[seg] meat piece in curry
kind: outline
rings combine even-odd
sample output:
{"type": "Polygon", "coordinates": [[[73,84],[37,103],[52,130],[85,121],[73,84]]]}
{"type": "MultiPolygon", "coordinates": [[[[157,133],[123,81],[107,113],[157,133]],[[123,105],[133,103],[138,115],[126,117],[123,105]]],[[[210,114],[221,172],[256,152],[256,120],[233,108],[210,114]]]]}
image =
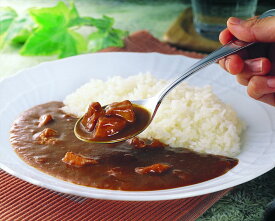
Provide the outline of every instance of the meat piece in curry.
{"type": "Polygon", "coordinates": [[[164,148],[166,145],[158,140],[156,139],[150,140],[146,140],[140,139],[136,137],[133,138],[128,140],[129,144],[133,145],[134,147],[138,149],[147,148],[153,148],[151,149],[158,148],[164,148]]]}
{"type": "Polygon", "coordinates": [[[96,102],[91,103],[81,122],[82,124],[89,132],[93,132],[92,136],[95,138],[100,138],[109,137],[120,132],[126,127],[127,123],[133,123],[135,120],[135,114],[133,108],[133,106],[130,101],[126,100],[121,102],[115,102],[109,105],[104,109],[102,107],[100,103],[96,102]]]}
{"type": "Polygon", "coordinates": [[[35,141],[36,139],[37,143],[42,144],[53,144],[57,142],[57,139],[55,138],[57,134],[57,131],[54,130],[50,128],[45,128],[44,130],[38,133],[38,135],[35,135],[35,141]]]}
{"type": "Polygon", "coordinates": [[[41,115],[40,119],[39,117],[39,122],[38,127],[40,127],[44,126],[53,120],[53,117],[49,114],[43,114],[45,115],[41,115]]]}
{"type": "Polygon", "coordinates": [[[79,167],[86,165],[91,165],[96,164],[99,162],[93,159],[81,156],[76,154],[72,152],[67,152],[63,158],[62,159],[63,162],[70,165],[74,166],[79,167]]]}
{"type": "Polygon", "coordinates": [[[84,126],[87,131],[92,132],[94,129],[97,123],[100,116],[104,116],[105,112],[103,108],[101,107],[100,103],[96,102],[92,102],[94,103],[91,103],[81,122],[83,126],[84,126]]]}
{"type": "Polygon", "coordinates": [[[171,167],[170,165],[161,163],[156,163],[158,164],[154,164],[149,166],[143,167],[139,167],[135,168],[135,172],[141,174],[160,174],[165,172],[169,170],[171,167]]]}
{"type": "Polygon", "coordinates": [[[120,117],[124,119],[128,122],[133,123],[135,120],[135,115],[132,103],[128,100],[124,100],[126,101],[119,102],[115,102],[111,104],[109,104],[106,108],[106,115],[111,116],[116,116],[120,117]]]}
{"type": "Polygon", "coordinates": [[[119,117],[113,116],[108,116],[110,117],[104,116],[99,117],[99,118],[94,131],[94,137],[97,138],[102,138],[111,136],[118,133],[124,129],[127,123],[125,119],[119,117]]]}
{"type": "Polygon", "coordinates": [[[87,140],[96,141],[105,141],[114,140],[125,137],[130,137],[139,131],[143,129],[148,125],[150,118],[150,113],[143,108],[132,104],[130,101],[126,100],[121,102],[115,102],[108,105],[105,108],[100,105],[100,103],[96,102],[91,103],[81,122],[81,125],[76,127],[76,132],[80,138],[87,140]]]}

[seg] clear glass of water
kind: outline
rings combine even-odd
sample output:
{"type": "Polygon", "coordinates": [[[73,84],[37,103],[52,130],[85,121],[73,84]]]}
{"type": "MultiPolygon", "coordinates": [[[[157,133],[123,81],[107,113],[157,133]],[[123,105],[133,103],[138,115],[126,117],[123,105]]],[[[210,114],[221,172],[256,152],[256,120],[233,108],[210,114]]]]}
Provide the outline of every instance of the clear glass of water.
{"type": "Polygon", "coordinates": [[[226,22],[229,17],[237,17],[242,19],[246,19],[254,16],[257,6],[257,0],[192,0],[193,20],[196,31],[203,36],[210,39],[218,41],[219,32],[226,28],[226,22]]]}

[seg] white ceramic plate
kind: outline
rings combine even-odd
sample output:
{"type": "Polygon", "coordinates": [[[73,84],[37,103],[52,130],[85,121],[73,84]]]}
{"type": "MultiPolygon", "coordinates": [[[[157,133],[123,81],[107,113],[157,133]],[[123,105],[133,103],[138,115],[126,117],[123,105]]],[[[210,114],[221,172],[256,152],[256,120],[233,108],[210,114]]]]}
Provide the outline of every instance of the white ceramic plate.
{"type": "Polygon", "coordinates": [[[194,75],[188,80],[190,84],[198,86],[212,85],[215,93],[225,102],[232,105],[242,119],[246,122],[247,128],[242,139],[242,151],[238,158],[239,164],[223,176],[201,183],[185,187],[156,191],[142,191],[136,192],[107,190],[85,187],[66,182],[45,174],[26,164],[15,154],[9,142],[9,130],[13,122],[21,112],[35,105],[54,100],[62,101],[66,95],[72,92],[93,77],[104,79],[116,75],[127,76],[149,71],[159,78],[170,79],[175,77],[197,60],[182,56],[172,55],[165,55],[154,53],[98,53],[78,56],[46,63],[25,70],[9,78],[3,79],[0,84],[0,167],[7,172],[31,183],[60,192],[93,198],[117,200],[134,200],[138,201],[153,200],[163,200],[190,197],[214,192],[246,182],[266,172],[275,166],[275,109],[259,102],[254,101],[246,95],[245,88],[238,85],[232,76],[224,72],[218,65],[214,64],[194,75]]]}

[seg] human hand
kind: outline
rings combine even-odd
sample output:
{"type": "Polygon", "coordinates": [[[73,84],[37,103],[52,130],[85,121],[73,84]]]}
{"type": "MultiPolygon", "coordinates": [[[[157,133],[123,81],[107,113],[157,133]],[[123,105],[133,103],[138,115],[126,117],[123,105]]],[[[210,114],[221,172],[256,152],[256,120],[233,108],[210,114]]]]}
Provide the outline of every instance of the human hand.
{"type": "Polygon", "coordinates": [[[247,86],[247,91],[250,96],[255,99],[266,103],[275,106],[275,17],[269,17],[262,19],[257,19],[255,17],[245,21],[232,17],[227,20],[227,28],[220,33],[219,39],[222,44],[226,44],[235,37],[236,38],[248,42],[259,42],[259,43],[241,51],[236,54],[228,56],[224,59],[220,60],[219,63],[225,70],[236,76],[237,81],[242,85],[247,86]]]}

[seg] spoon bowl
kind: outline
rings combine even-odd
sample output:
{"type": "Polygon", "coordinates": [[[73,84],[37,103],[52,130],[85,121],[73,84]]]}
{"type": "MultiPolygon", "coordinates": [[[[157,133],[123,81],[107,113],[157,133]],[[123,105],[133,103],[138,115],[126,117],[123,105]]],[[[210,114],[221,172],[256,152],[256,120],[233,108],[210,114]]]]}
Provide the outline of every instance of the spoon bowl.
{"type": "MultiPolygon", "coordinates": [[[[147,100],[132,101],[133,110],[135,114],[135,120],[134,122],[130,124],[126,124],[126,125],[127,126],[117,133],[111,136],[103,137],[98,137],[94,136],[93,131],[91,132],[87,131],[82,123],[83,118],[84,116],[78,119],[74,127],[74,132],[77,138],[83,141],[91,143],[114,143],[126,140],[132,138],[132,137],[137,135],[147,128],[153,118],[151,113],[148,109],[149,106],[147,104],[150,102],[146,102],[143,106],[142,102],[147,100]]],[[[107,105],[101,108],[106,109],[107,105]]],[[[151,106],[153,109],[153,105],[149,105],[151,106]]]]}
{"type": "MultiPolygon", "coordinates": [[[[114,143],[123,141],[131,138],[139,134],[147,128],[152,121],[162,101],[167,94],[180,83],[189,77],[196,72],[211,64],[220,60],[227,56],[235,53],[243,49],[255,44],[257,42],[245,42],[237,39],[233,39],[233,40],[213,52],[207,56],[203,58],[184,71],[183,74],[170,83],[165,87],[155,96],[147,99],[130,101],[134,107],[142,108],[149,113],[149,117],[142,127],[136,128],[128,133],[119,133],[113,136],[107,137],[106,139],[94,140],[89,137],[84,135],[80,133],[81,121],[83,117],[79,119],[76,123],[74,128],[74,132],[77,138],[81,140],[86,142],[97,143],[114,143]]],[[[272,9],[263,13],[259,18],[260,19],[267,17],[274,16],[275,14],[275,9],[272,9]]],[[[131,127],[135,127],[134,123],[131,127]]]]}

